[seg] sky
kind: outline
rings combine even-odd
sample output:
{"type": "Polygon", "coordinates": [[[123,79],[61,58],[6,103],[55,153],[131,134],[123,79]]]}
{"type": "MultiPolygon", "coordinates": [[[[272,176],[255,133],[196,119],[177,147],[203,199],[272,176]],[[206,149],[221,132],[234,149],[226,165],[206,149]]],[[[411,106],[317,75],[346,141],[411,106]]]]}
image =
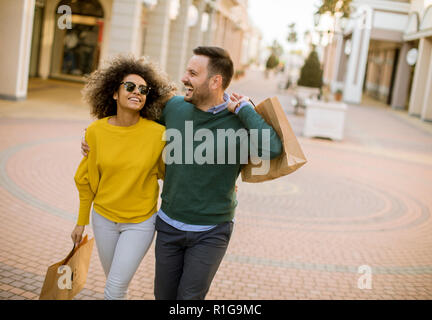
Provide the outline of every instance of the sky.
{"type": "Polygon", "coordinates": [[[303,35],[306,30],[312,30],[313,26],[313,15],[321,1],[319,0],[249,0],[249,13],[253,22],[261,31],[263,35],[263,44],[271,45],[274,39],[277,39],[280,44],[284,47],[286,51],[292,48],[297,48],[301,49],[306,47],[303,42],[303,35]],[[288,33],[288,25],[293,22],[296,23],[296,27],[298,44],[294,47],[286,41],[288,33]]]}

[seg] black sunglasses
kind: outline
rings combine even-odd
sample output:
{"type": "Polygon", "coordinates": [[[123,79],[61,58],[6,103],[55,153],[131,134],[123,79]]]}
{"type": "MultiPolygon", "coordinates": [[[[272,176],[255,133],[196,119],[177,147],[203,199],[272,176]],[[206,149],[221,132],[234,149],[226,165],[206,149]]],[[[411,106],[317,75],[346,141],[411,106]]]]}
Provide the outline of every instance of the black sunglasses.
{"type": "MultiPolygon", "coordinates": [[[[128,92],[133,92],[136,86],[136,84],[132,82],[128,81],[126,82],[122,82],[119,84],[123,84],[125,88],[128,92]]],[[[149,92],[151,88],[151,87],[145,85],[141,85],[139,86],[138,87],[139,93],[143,95],[147,95],[149,92]]]]}

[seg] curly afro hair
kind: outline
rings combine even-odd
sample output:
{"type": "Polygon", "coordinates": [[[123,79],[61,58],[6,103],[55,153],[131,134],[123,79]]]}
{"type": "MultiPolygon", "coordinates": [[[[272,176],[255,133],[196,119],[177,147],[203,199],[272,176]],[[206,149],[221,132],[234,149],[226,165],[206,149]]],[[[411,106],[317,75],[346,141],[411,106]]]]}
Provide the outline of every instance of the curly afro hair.
{"type": "Polygon", "coordinates": [[[99,119],[117,114],[117,101],[113,99],[113,95],[119,89],[120,84],[127,75],[134,74],[141,76],[151,88],[146,98],[146,102],[140,113],[141,117],[152,120],[156,120],[160,118],[162,110],[166,103],[175,93],[177,89],[174,83],[168,80],[168,76],[163,72],[153,63],[144,57],[138,58],[130,56],[119,55],[110,60],[106,66],[95,71],[86,77],[86,84],[82,92],[84,100],[91,105],[91,114],[99,119]]]}

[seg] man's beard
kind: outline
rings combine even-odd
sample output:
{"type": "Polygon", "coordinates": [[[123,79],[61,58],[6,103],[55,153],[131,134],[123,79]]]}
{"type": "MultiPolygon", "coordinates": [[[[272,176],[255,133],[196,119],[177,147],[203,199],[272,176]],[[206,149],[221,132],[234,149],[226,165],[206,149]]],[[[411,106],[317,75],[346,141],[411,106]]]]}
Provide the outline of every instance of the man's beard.
{"type": "Polygon", "coordinates": [[[209,99],[210,95],[210,92],[208,86],[209,81],[207,80],[206,82],[202,84],[198,87],[192,87],[191,84],[190,83],[184,84],[191,87],[193,90],[190,98],[185,95],[184,100],[196,106],[198,106],[202,104],[205,100],[209,99]]]}

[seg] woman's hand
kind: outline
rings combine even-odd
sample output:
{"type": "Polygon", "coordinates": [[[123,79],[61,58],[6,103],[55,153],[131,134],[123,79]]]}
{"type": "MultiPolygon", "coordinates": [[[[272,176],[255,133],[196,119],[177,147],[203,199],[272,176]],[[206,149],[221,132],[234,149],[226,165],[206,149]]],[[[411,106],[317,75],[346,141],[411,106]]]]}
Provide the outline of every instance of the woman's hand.
{"type": "Polygon", "coordinates": [[[240,102],[248,102],[250,101],[249,97],[233,93],[230,97],[227,107],[230,112],[235,113],[236,108],[242,103],[240,102]]]}
{"type": "Polygon", "coordinates": [[[73,242],[75,246],[78,246],[82,239],[82,235],[84,231],[85,227],[85,226],[76,225],[74,229],[71,234],[71,237],[73,242]]]}

